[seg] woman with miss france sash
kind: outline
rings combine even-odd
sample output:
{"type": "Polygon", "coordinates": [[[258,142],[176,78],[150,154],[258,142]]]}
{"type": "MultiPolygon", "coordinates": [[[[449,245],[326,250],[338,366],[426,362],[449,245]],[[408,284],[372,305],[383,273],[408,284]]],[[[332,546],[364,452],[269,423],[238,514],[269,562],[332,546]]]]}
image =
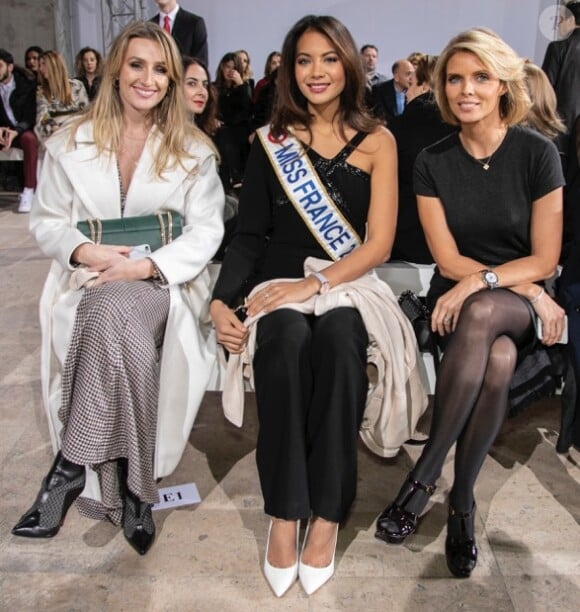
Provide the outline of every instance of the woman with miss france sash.
{"type": "Polygon", "coordinates": [[[368,386],[366,363],[370,332],[366,327],[360,307],[336,306],[323,313],[306,305],[349,291],[356,293],[355,282],[372,280],[390,290],[367,273],[389,257],[395,229],[397,193],[396,150],[391,134],[363,111],[364,77],[355,43],[345,26],[332,17],[307,16],[299,21],[285,37],[278,83],[278,103],[270,126],[259,131],[251,150],[241,195],[237,232],[227,252],[213,295],[211,310],[219,341],[235,358],[246,351],[248,338],[255,337],[255,351],[252,362],[259,422],[256,459],[267,514],[271,517],[263,571],[275,595],[282,596],[298,578],[308,595],[333,576],[338,525],[344,519],[355,496],[357,476],[357,435],[362,422],[368,386]],[[246,322],[257,321],[251,332],[237,317],[233,309],[245,298],[246,322]],[[301,519],[308,521],[300,553],[298,545],[301,519]],[[309,266],[316,257],[320,267],[309,266]]]}
{"type": "Polygon", "coordinates": [[[286,134],[276,138],[271,134],[269,126],[263,126],[257,133],[268,155],[276,173],[289,198],[296,202],[296,208],[311,231],[333,260],[342,257],[361,244],[357,234],[335,206],[317,176],[308,158],[303,155],[302,147],[297,139],[286,134]]]}

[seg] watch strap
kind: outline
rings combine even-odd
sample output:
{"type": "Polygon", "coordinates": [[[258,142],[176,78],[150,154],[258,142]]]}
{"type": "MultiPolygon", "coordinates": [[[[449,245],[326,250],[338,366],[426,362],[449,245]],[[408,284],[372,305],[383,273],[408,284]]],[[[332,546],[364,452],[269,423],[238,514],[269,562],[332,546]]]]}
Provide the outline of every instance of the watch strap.
{"type": "Polygon", "coordinates": [[[321,272],[312,272],[311,275],[315,277],[320,282],[320,286],[318,292],[319,294],[324,289],[322,288],[326,286],[328,287],[330,283],[327,277],[321,272]]]}

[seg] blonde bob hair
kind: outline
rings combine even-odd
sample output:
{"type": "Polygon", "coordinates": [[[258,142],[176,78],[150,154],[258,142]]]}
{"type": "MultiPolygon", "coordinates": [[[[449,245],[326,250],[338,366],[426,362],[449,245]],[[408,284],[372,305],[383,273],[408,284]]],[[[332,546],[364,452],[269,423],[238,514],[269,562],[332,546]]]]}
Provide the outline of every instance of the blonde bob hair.
{"type": "Polygon", "coordinates": [[[475,28],[459,34],[451,39],[439,57],[433,77],[435,98],[443,118],[448,123],[452,125],[461,124],[451,110],[445,91],[447,75],[447,65],[452,56],[459,52],[469,52],[476,56],[492,74],[496,76],[506,87],[506,92],[501,96],[499,106],[500,115],[505,124],[509,126],[521,122],[526,116],[530,106],[530,102],[524,78],[524,60],[494,32],[485,28],[475,28]]]}
{"type": "Polygon", "coordinates": [[[103,67],[100,87],[96,97],[86,113],[80,118],[75,127],[86,121],[92,121],[94,141],[99,153],[107,152],[111,153],[119,151],[122,124],[123,104],[119,92],[118,80],[130,40],[139,38],[156,42],[161,48],[163,55],[169,83],[165,97],[151,112],[153,125],[161,135],[161,144],[155,158],[154,174],[161,179],[163,172],[174,168],[191,155],[186,151],[187,142],[193,138],[209,143],[209,139],[190,121],[186,109],[182,91],[183,71],[181,58],[174,40],[154,22],[136,21],[125,27],[113,42],[103,67]]]}

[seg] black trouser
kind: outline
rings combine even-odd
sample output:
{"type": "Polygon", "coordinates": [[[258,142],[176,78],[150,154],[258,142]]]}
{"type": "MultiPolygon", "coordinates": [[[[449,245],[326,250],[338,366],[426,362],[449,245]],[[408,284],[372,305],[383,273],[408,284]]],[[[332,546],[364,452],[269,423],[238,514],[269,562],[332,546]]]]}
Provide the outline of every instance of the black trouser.
{"type": "Polygon", "coordinates": [[[278,310],[262,318],[258,324],[256,353],[253,362],[259,423],[257,450],[257,464],[267,514],[289,520],[307,517],[311,514],[339,523],[345,516],[355,496],[357,475],[357,436],[364,411],[368,382],[366,371],[366,352],[368,336],[359,312],[352,308],[337,308],[319,316],[305,315],[290,309],[278,310]]]}

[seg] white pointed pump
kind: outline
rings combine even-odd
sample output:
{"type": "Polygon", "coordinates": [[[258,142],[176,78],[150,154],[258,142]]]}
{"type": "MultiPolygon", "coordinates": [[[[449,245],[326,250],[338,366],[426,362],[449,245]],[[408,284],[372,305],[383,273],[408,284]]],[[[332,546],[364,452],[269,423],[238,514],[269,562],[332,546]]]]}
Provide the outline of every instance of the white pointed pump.
{"type": "Polygon", "coordinates": [[[335,534],[333,555],[331,561],[327,566],[320,568],[307,565],[302,562],[302,555],[307,543],[310,524],[309,521],[306,531],[299,563],[298,574],[300,582],[305,592],[309,595],[311,595],[327,582],[333,576],[335,569],[335,558],[339,524],[337,524],[335,534]]]}
{"type": "Polygon", "coordinates": [[[270,537],[270,533],[272,528],[273,520],[270,520],[266,550],[263,569],[265,577],[275,595],[281,598],[296,581],[298,577],[298,562],[299,538],[300,520],[296,521],[296,561],[292,566],[285,568],[278,568],[271,565],[268,561],[268,553],[270,537]]]}

